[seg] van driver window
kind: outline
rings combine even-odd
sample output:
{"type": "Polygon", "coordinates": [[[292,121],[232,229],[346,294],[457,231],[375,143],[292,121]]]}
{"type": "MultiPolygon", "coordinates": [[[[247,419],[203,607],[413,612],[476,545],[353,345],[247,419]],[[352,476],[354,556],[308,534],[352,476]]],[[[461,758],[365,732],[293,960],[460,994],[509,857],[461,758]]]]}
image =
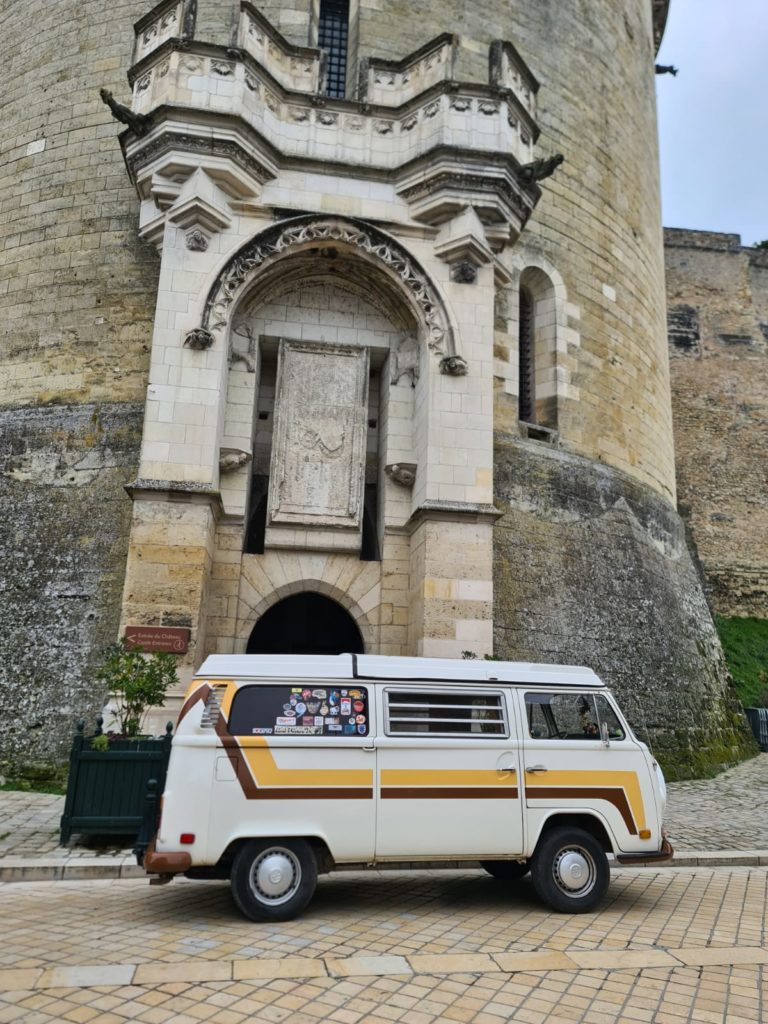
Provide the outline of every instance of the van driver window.
{"type": "Polygon", "coordinates": [[[615,713],[604,695],[576,693],[527,693],[525,699],[529,735],[533,738],[551,740],[601,740],[601,724],[607,724],[609,738],[616,740],[624,739],[624,731],[615,713]]]}

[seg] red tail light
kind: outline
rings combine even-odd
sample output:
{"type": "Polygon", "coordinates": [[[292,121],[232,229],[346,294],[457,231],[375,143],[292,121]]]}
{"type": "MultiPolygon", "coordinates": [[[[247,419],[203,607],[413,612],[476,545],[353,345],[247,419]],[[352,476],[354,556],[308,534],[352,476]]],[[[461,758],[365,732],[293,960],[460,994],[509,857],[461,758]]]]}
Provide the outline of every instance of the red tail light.
{"type": "Polygon", "coordinates": [[[180,836],[180,844],[185,845],[192,845],[195,841],[195,834],[191,833],[182,833],[180,836]]]}

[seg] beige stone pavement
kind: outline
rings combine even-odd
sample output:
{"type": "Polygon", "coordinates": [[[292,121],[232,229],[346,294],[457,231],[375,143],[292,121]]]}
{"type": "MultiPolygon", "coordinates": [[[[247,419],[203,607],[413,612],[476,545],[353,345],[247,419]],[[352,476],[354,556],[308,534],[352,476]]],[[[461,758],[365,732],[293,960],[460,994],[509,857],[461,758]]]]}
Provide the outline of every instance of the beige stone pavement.
{"type": "Polygon", "coordinates": [[[765,868],[617,870],[599,912],[571,917],[548,912],[535,898],[529,880],[505,885],[478,871],[400,872],[331,875],[321,880],[316,897],[301,919],[283,924],[255,924],[242,918],[234,908],[226,883],[178,881],[159,889],[137,881],[20,883],[0,887],[0,1022],[93,1021],[98,1024],[135,1020],[155,1024],[185,1024],[206,1019],[222,1024],[258,1021],[303,1024],[325,1020],[343,1024],[431,1024],[437,1020],[476,1024],[585,1022],[589,1024],[760,1024],[767,1019],[768,995],[765,868]]]}

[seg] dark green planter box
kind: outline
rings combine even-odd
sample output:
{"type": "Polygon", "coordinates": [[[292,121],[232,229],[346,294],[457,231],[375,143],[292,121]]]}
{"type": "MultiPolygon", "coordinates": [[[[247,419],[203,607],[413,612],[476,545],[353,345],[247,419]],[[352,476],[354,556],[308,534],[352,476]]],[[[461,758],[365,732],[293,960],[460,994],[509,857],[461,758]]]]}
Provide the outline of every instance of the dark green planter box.
{"type": "MultiPolygon", "coordinates": [[[[157,792],[163,792],[172,739],[172,723],[167,724],[165,737],[114,740],[106,751],[93,750],[91,746],[92,737],[84,735],[84,722],[79,722],[73,743],[64,812],[61,819],[60,843],[66,844],[73,833],[92,835],[121,835],[136,838],[141,825],[147,784],[151,778],[157,781],[157,792]]],[[[96,735],[100,735],[102,722],[99,718],[96,735]]]]}

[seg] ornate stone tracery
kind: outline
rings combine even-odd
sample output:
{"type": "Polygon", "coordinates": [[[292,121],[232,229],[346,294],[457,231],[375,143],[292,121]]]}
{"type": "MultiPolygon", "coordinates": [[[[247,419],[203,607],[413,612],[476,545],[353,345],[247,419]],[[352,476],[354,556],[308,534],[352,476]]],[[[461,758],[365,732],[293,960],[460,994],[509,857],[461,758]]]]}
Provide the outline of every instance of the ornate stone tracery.
{"type": "Polygon", "coordinates": [[[302,219],[280,224],[257,236],[241,250],[220,273],[209,294],[203,316],[202,327],[214,331],[221,330],[228,325],[234,301],[250,276],[266,263],[279,259],[312,242],[339,242],[354,249],[361,255],[381,263],[406,290],[423,323],[428,347],[438,354],[453,353],[452,331],[441,301],[428,278],[410,255],[390,237],[369,226],[334,218],[302,219]]]}

